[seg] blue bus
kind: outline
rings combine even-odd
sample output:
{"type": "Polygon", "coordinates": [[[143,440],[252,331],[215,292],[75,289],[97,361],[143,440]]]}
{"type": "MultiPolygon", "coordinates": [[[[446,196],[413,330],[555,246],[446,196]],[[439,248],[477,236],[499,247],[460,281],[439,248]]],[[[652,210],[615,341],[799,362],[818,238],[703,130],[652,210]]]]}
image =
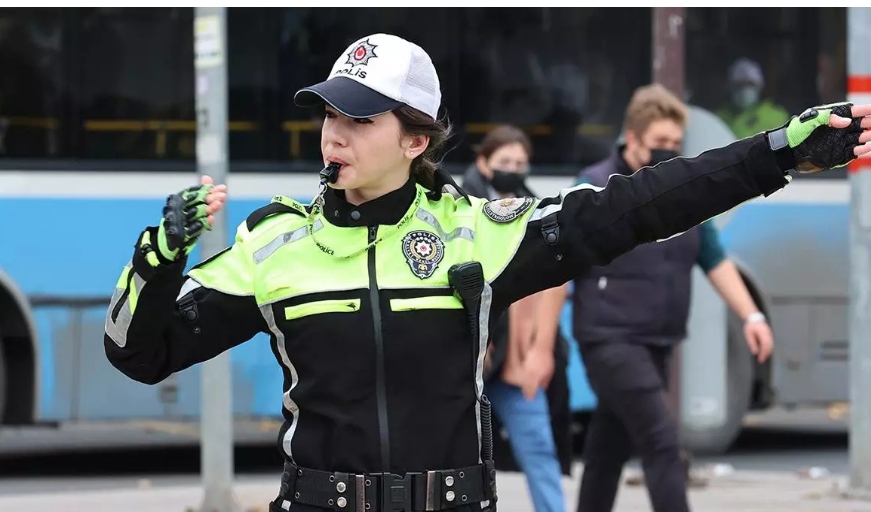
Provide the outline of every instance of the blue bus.
{"type": "MultiPolygon", "coordinates": [[[[195,420],[199,413],[199,368],[182,372],[153,387],[134,383],[109,366],[103,353],[102,334],[108,298],[142,228],[156,222],[166,195],[196,182],[193,47],[193,8],[1,8],[0,13],[0,215],[5,243],[0,244],[0,418],[3,424],[66,423],[136,419],[195,420]]],[[[292,105],[292,92],[326,74],[335,55],[359,34],[386,30],[419,43],[430,52],[442,78],[443,100],[457,133],[444,165],[458,176],[473,160],[472,146],[494,125],[509,122],[525,127],[535,143],[531,188],[543,196],[570,185],[579,169],[608,155],[619,138],[624,107],[635,87],[651,82],[654,11],[649,8],[621,9],[621,23],[612,24],[613,10],[595,8],[555,9],[235,8],[228,10],[230,201],[227,211],[228,235],[253,210],[278,192],[306,202],[314,195],[319,160],[318,121],[292,105]]],[[[804,405],[846,400],[848,182],[840,174],[826,179],[795,183],[778,195],[748,203],[719,218],[724,244],[738,262],[757,300],[773,321],[778,346],[771,364],[753,365],[727,316],[707,332],[691,329],[691,337],[718,339],[724,353],[721,371],[728,379],[728,406],[694,398],[690,410],[726,407],[728,419],[701,429],[699,444],[722,450],[734,437],[747,411],[779,404],[804,405]]],[[[740,57],[754,58],[765,72],[764,95],[790,112],[845,97],[846,8],[687,9],[681,19],[685,32],[685,90],[688,102],[714,113],[730,100],[726,77],[730,65],[740,57]],[[808,70],[808,76],[796,78],[793,69],[808,70]]],[[[282,376],[264,335],[232,349],[233,409],[238,418],[278,418],[282,376]]],[[[577,351],[572,349],[569,371],[572,410],[582,416],[595,406],[577,351]]],[[[723,306],[709,298],[694,301],[694,312],[723,306]]],[[[569,304],[562,320],[562,331],[571,337],[569,304]]]]}

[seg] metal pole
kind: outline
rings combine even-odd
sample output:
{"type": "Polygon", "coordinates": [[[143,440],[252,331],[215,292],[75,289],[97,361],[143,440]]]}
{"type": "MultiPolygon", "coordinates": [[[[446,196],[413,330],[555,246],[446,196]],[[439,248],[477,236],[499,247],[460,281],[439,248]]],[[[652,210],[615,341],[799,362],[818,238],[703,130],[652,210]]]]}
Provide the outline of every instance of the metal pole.
{"type": "MultiPolygon", "coordinates": [[[[652,81],[661,84],[682,100],[684,94],[684,23],[685,15],[684,8],[678,7],[653,7],[652,12],[652,37],[653,41],[652,56],[652,81]]],[[[681,351],[680,346],[675,346],[670,371],[669,399],[677,424],[681,424],[681,394],[680,385],[681,351]]]]}
{"type": "MultiPolygon", "coordinates": [[[[228,172],[227,115],[226,8],[196,7],[194,23],[196,112],[197,116],[196,153],[199,174],[211,176],[216,184],[226,183],[228,172]]],[[[233,452],[232,384],[229,353],[226,352],[202,364],[201,373],[201,473],[204,492],[200,512],[240,512],[241,508],[232,489],[234,467],[233,452]]],[[[211,257],[227,245],[225,209],[215,215],[215,223],[212,230],[201,237],[202,259],[211,257]]]]}
{"type": "MultiPolygon", "coordinates": [[[[652,36],[653,42],[651,59],[652,81],[661,84],[681,100],[684,98],[685,84],[685,9],[681,7],[653,7],[652,12],[652,36]]],[[[683,402],[682,383],[683,353],[681,345],[676,345],[673,350],[670,367],[668,399],[679,432],[683,430],[683,402]]],[[[690,479],[689,470],[691,455],[687,449],[681,449],[681,455],[685,460],[687,471],[687,480],[690,479]]]]}
{"type": "MultiPolygon", "coordinates": [[[[850,458],[850,493],[871,498],[871,392],[871,337],[871,260],[871,171],[871,159],[856,160],[850,167],[851,202],[850,257],[851,262],[850,299],[850,415],[849,450],[850,458]]],[[[854,103],[871,103],[871,55],[866,53],[871,43],[871,8],[847,8],[847,48],[848,100],[854,103]]]]}
{"type": "Polygon", "coordinates": [[[679,98],[684,98],[684,60],[685,9],[680,7],[654,7],[652,11],[653,38],[652,59],[652,74],[653,82],[660,83],[679,98]]]}

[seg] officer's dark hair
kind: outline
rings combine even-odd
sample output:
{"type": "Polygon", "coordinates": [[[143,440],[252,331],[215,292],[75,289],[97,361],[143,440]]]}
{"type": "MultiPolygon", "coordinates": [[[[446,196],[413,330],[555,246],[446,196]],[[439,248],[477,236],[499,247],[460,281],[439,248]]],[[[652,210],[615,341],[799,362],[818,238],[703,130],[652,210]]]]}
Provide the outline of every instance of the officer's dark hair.
{"type": "Polygon", "coordinates": [[[407,105],[404,105],[393,111],[400,123],[403,136],[419,136],[423,135],[429,137],[429,143],[424,152],[414,158],[411,164],[411,172],[418,183],[431,190],[435,189],[435,173],[442,161],[437,156],[442,147],[451,136],[453,131],[450,121],[445,117],[435,120],[426,114],[407,105]]]}
{"type": "Polygon", "coordinates": [[[513,125],[499,125],[486,134],[479,145],[473,147],[477,157],[482,157],[486,160],[501,147],[518,142],[524,149],[529,159],[532,158],[533,152],[531,140],[523,130],[513,125]]]}

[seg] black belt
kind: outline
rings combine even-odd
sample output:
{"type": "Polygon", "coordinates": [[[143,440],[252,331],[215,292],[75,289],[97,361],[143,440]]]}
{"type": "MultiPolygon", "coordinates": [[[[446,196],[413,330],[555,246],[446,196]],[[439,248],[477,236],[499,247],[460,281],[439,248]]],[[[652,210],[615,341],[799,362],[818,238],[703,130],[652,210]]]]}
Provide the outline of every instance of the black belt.
{"type": "Polygon", "coordinates": [[[357,512],[416,512],[439,511],[467,504],[479,503],[491,499],[485,489],[492,489],[495,497],[495,473],[491,462],[459,469],[407,473],[403,476],[386,473],[358,474],[324,471],[302,468],[286,461],[276,511],[283,501],[298,503],[340,511],[357,512]]]}

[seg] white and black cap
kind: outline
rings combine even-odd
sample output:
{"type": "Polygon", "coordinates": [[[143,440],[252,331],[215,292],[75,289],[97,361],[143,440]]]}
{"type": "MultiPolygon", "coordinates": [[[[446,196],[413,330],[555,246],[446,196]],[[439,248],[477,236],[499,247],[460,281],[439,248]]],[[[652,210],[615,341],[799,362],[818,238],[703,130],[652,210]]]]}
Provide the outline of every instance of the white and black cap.
{"type": "Polygon", "coordinates": [[[430,57],[421,47],[397,36],[380,33],[367,36],[352,43],[336,61],[326,81],[298,90],[294,97],[295,104],[302,107],[314,107],[325,102],[344,115],[354,118],[370,117],[391,111],[405,104],[422,112],[435,120],[441,101],[441,94],[438,76],[430,57]]]}

